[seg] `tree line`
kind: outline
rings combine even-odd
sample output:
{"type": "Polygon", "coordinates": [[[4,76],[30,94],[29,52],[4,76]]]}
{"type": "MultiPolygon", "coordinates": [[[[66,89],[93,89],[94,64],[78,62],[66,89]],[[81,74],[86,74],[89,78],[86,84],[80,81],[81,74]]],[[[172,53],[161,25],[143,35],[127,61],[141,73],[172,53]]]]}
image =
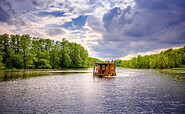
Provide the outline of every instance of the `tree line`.
{"type": "Polygon", "coordinates": [[[176,49],[172,50],[174,49],[169,49],[165,51],[161,51],[161,52],[157,54],[147,55],[143,56],[139,55],[136,57],[134,57],[130,60],[125,60],[121,62],[121,66],[123,67],[130,68],[154,68],[167,69],[172,68],[181,67],[185,65],[185,46],[182,48],[176,49]]]}
{"type": "Polygon", "coordinates": [[[43,68],[73,68],[88,67],[92,65],[94,63],[93,58],[88,57],[88,53],[86,49],[82,46],[79,44],[67,41],[64,37],[61,41],[54,41],[54,40],[32,37],[28,34],[18,35],[13,35],[3,34],[1,35],[0,36],[0,69],[10,69],[14,68],[18,69],[22,69],[43,68]]]}

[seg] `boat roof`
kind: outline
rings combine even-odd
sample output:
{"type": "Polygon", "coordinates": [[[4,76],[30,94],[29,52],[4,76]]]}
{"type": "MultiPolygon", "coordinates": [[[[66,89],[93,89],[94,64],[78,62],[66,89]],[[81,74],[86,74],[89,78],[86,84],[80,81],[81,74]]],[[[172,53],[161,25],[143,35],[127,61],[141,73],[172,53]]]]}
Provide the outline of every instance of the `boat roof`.
{"type": "Polygon", "coordinates": [[[104,65],[113,64],[115,63],[95,63],[93,64],[104,65]]]}

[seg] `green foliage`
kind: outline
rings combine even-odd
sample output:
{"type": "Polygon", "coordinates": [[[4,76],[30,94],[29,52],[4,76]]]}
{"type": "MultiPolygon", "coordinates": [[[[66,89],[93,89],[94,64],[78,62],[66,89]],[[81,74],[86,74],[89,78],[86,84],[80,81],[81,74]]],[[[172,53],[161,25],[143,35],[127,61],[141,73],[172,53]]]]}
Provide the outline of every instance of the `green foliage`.
{"type": "Polygon", "coordinates": [[[120,67],[122,62],[122,60],[118,59],[116,60],[112,61],[114,60],[111,61],[116,64],[116,66],[120,67]]]}
{"type": "MultiPolygon", "coordinates": [[[[64,37],[61,42],[52,40],[39,38],[31,37],[27,34],[19,35],[14,35],[2,34],[4,35],[0,35],[0,69],[4,69],[5,67],[11,69],[15,68],[20,69],[25,68],[23,69],[34,68],[54,68],[79,67],[87,67],[89,64],[88,57],[88,53],[86,49],[85,51],[85,48],[79,44],[73,43],[68,42],[64,37]]],[[[94,65],[94,60],[93,63],[94,65]]]]}
{"type": "Polygon", "coordinates": [[[23,56],[20,54],[15,54],[15,52],[14,51],[10,49],[10,51],[9,49],[10,55],[6,62],[6,67],[13,68],[15,68],[20,69],[24,67],[23,56]]]}
{"type": "MultiPolygon", "coordinates": [[[[60,65],[60,54],[59,50],[60,52],[59,46],[59,42],[58,41],[54,44],[55,45],[51,47],[50,56],[50,61],[53,68],[58,68],[60,65]]],[[[54,43],[54,42],[53,41],[53,43],[54,43]]]]}
{"type": "Polygon", "coordinates": [[[61,43],[60,44],[61,48],[60,53],[60,65],[62,68],[69,67],[70,63],[71,63],[71,59],[69,55],[69,47],[68,49],[69,45],[68,46],[69,42],[64,38],[63,38],[61,43]]]}
{"type": "Polygon", "coordinates": [[[37,68],[52,68],[47,59],[40,59],[39,62],[39,67],[37,68]]]}
{"type": "MultiPolygon", "coordinates": [[[[163,51],[158,54],[147,55],[145,56],[138,55],[138,57],[134,57],[130,60],[126,60],[122,61],[121,65],[122,67],[131,68],[153,68],[168,69],[170,68],[183,67],[181,66],[185,65],[185,45],[183,48],[172,50],[174,49],[169,49],[165,51],[163,51]]],[[[180,68],[178,69],[182,69],[184,68],[180,68]]]]}
{"type": "Polygon", "coordinates": [[[2,64],[3,59],[2,55],[4,54],[1,52],[0,53],[0,70],[5,69],[5,67],[3,63],[2,64]]]}
{"type": "Polygon", "coordinates": [[[88,57],[87,59],[88,63],[87,61],[87,67],[93,67],[94,65],[95,60],[97,63],[101,63],[102,61],[96,58],[88,57]]]}
{"type": "Polygon", "coordinates": [[[70,52],[69,50],[69,55],[71,59],[71,62],[70,67],[82,67],[82,61],[83,61],[81,57],[80,56],[80,52],[81,50],[80,49],[81,45],[74,43],[69,43],[69,48],[70,52]]]}

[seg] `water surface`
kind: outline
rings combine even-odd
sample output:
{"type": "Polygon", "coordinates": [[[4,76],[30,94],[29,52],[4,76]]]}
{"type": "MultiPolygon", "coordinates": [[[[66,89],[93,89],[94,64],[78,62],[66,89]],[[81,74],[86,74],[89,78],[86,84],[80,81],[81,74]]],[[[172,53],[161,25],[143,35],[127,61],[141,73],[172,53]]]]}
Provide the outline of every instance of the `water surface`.
{"type": "Polygon", "coordinates": [[[181,80],[178,80],[168,74],[163,74],[155,70],[145,70],[129,69],[117,68],[117,76],[113,77],[98,77],[92,75],[92,69],[80,69],[53,71],[34,71],[8,72],[0,71],[0,112],[3,113],[168,113],[172,112],[181,113],[185,113],[185,82],[181,80]]]}

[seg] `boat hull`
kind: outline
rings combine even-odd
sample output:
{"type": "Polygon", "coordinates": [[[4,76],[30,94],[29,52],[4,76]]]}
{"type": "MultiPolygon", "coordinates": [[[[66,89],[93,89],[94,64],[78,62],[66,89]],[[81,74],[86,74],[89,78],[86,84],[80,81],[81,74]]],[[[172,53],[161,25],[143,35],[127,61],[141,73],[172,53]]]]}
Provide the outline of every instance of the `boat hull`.
{"type": "Polygon", "coordinates": [[[95,76],[116,76],[116,73],[112,73],[114,74],[107,74],[109,75],[103,74],[92,74],[95,76]]]}

